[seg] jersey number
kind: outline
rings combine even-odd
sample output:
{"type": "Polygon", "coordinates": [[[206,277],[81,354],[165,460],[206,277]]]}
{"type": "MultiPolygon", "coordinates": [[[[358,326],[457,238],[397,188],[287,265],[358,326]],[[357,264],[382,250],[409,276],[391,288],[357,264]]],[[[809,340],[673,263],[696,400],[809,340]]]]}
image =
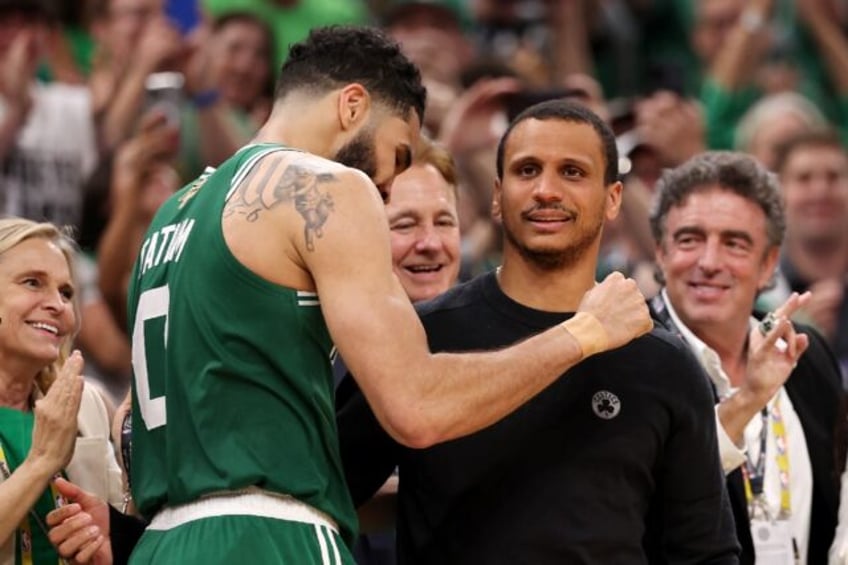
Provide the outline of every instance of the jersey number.
{"type": "Polygon", "coordinates": [[[142,418],[148,431],[165,425],[167,421],[165,395],[151,398],[147,359],[151,357],[155,359],[163,359],[168,329],[168,315],[170,298],[168,285],[145,290],[140,296],[132,335],[132,361],[138,402],[142,418]],[[145,336],[145,321],[165,317],[164,330],[162,341],[155,340],[151,343],[147,343],[145,336]],[[156,354],[148,357],[148,352],[156,354]]]}

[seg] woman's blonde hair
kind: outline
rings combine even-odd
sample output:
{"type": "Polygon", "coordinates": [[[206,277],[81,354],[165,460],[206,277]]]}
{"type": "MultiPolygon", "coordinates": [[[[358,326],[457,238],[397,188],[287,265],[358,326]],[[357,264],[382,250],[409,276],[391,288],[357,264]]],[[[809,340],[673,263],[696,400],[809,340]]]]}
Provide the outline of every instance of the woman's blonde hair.
{"type": "MultiPolygon", "coordinates": [[[[74,268],[74,260],[77,249],[76,243],[68,233],[51,223],[41,223],[18,217],[2,217],[0,221],[0,262],[4,253],[27,240],[35,238],[41,238],[53,243],[61,250],[67,261],[72,280],[75,280],[74,268]]],[[[46,393],[70,353],[71,347],[80,326],[80,314],[77,292],[72,299],[72,305],[75,315],[76,326],[71,334],[67,336],[61,346],[59,357],[52,363],[40,371],[36,378],[36,383],[42,393],[46,393]]]]}

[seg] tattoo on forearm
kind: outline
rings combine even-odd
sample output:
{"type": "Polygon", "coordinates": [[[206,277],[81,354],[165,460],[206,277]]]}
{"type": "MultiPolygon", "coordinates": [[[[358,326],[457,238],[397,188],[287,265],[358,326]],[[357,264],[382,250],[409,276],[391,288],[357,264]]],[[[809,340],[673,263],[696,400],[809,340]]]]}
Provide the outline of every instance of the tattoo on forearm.
{"type": "Polygon", "coordinates": [[[336,180],[332,173],[320,172],[311,167],[300,164],[283,164],[280,159],[264,167],[256,167],[235,191],[227,203],[224,212],[224,218],[234,215],[243,215],[248,222],[256,221],[262,211],[269,210],[280,204],[294,203],[295,208],[305,221],[304,234],[307,250],[314,251],[315,237],[320,238],[323,234],[323,227],[333,209],[333,200],[331,194],[320,191],[320,183],[336,180]],[[286,166],[281,175],[277,173],[281,166],[286,166]],[[275,184],[272,180],[276,177],[280,178],[275,184]]]}

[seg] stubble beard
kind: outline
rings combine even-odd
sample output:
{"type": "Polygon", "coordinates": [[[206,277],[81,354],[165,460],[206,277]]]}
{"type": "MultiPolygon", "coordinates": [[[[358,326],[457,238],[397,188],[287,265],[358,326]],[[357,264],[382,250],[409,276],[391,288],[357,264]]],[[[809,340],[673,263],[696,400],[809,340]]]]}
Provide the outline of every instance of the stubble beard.
{"type": "Polygon", "coordinates": [[[603,225],[603,211],[596,219],[579,234],[574,242],[563,248],[546,248],[536,249],[530,247],[520,240],[513,230],[509,228],[508,222],[503,222],[504,235],[508,241],[518,252],[523,258],[541,270],[546,271],[552,271],[570,268],[578,264],[600,236],[603,225]]]}
{"type": "Polygon", "coordinates": [[[376,158],[373,135],[367,131],[363,131],[358,134],[348,143],[339,149],[333,160],[346,166],[360,170],[373,180],[376,175],[376,158]]]}

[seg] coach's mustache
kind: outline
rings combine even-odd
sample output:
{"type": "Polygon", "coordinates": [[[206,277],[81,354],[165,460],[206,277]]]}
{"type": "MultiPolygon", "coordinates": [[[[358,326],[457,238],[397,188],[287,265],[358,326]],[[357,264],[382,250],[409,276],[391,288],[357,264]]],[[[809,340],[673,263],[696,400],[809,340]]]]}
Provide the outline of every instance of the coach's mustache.
{"type": "Polygon", "coordinates": [[[578,215],[576,210],[571,209],[560,203],[536,203],[521,212],[521,218],[533,221],[565,221],[574,219],[578,215]]]}

